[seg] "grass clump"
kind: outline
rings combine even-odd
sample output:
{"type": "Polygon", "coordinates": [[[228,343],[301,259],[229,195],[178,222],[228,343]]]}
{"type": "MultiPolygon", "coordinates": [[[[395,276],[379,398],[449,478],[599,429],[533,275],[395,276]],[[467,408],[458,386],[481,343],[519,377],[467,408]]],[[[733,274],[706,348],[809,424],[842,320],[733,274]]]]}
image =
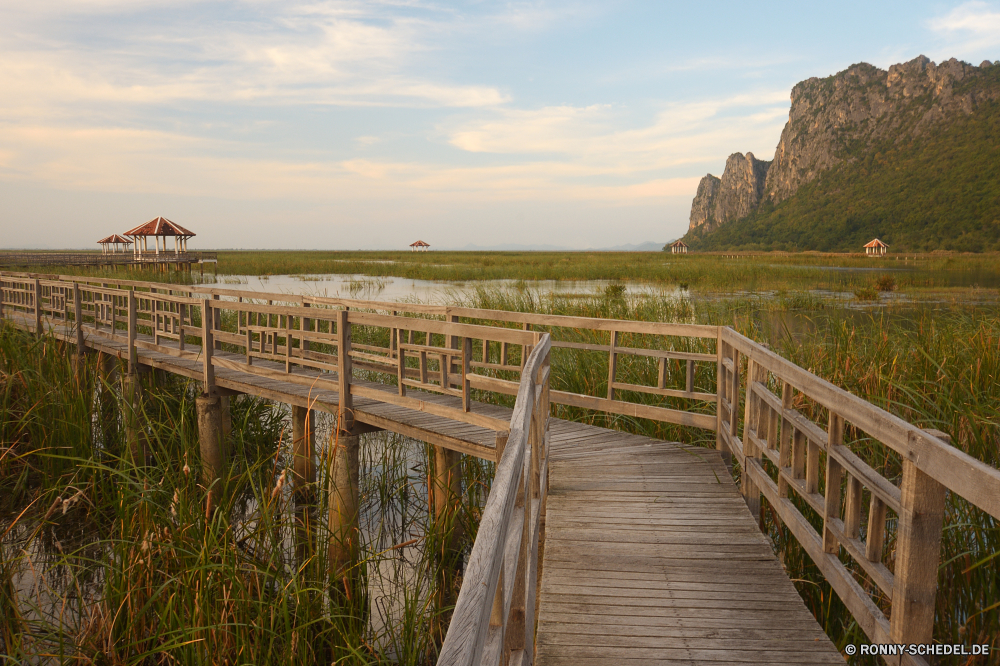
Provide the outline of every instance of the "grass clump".
{"type": "Polygon", "coordinates": [[[215,512],[206,512],[194,406],[197,384],[171,376],[143,375],[142,435],[149,455],[137,464],[125,453],[121,417],[124,407],[117,365],[89,356],[78,370],[65,345],[47,336],[37,340],[0,322],[0,388],[3,392],[0,464],[0,653],[17,663],[197,664],[246,663],[430,664],[435,661],[460,579],[453,575],[471,539],[463,535],[445,559],[441,554],[452,533],[474,536],[493,466],[476,460],[463,460],[464,494],[462,506],[445,521],[429,516],[427,479],[433,468],[424,446],[399,436],[375,433],[361,441],[359,555],[352,567],[333,576],[328,559],[325,492],[336,434],[319,437],[318,479],[309,540],[300,539],[290,479],[289,429],[284,408],[246,395],[232,401],[233,431],[227,443],[231,463],[220,481],[222,502],[215,512]]]}

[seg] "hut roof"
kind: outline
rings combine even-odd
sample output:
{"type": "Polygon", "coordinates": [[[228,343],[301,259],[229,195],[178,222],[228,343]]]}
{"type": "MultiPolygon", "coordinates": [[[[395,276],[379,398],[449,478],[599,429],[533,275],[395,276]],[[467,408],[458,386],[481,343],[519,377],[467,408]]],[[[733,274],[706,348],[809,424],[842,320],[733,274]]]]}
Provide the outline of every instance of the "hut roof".
{"type": "Polygon", "coordinates": [[[142,236],[175,236],[192,237],[196,234],[165,218],[161,217],[157,217],[148,222],[138,226],[128,231],[124,232],[127,236],[137,237],[142,236]]]}
{"type": "Polygon", "coordinates": [[[884,247],[888,247],[888,245],[877,238],[864,245],[864,248],[884,247]]]}
{"type": "Polygon", "coordinates": [[[670,247],[687,247],[687,244],[682,240],[678,239],[678,240],[671,244],[670,247]]]}
{"type": "Polygon", "coordinates": [[[132,241],[120,235],[116,234],[112,234],[96,242],[99,244],[132,244],[132,241]]]}
{"type": "Polygon", "coordinates": [[[410,245],[410,247],[430,247],[430,245],[422,240],[418,240],[410,245]]]}

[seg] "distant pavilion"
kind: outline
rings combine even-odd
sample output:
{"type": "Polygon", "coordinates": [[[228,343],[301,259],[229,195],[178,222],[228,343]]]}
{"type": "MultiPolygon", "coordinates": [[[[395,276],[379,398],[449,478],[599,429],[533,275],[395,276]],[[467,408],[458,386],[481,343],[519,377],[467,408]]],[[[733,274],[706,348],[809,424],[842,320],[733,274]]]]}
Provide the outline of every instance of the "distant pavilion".
{"type": "Polygon", "coordinates": [[[888,245],[877,238],[875,238],[864,246],[866,255],[871,256],[885,256],[888,246],[888,245]]]}
{"type": "Polygon", "coordinates": [[[429,244],[421,240],[418,240],[410,245],[412,251],[426,251],[430,246],[429,244]]]}
{"type": "Polygon", "coordinates": [[[129,251],[132,241],[118,234],[113,234],[96,242],[101,245],[103,254],[123,254],[129,251]]]}
{"type": "Polygon", "coordinates": [[[152,253],[158,256],[161,254],[161,238],[162,240],[162,254],[168,254],[167,239],[171,235],[174,239],[174,254],[178,255],[187,252],[187,240],[196,234],[163,217],[157,217],[124,233],[124,235],[135,239],[134,253],[137,258],[151,253],[148,247],[148,238],[153,237],[155,249],[152,253]]]}
{"type": "Polygon", "coordinates": [[[673,254],[677,254],[679,253],[684,254],[688,253],[688,245],[681,240],[677,240],[669,246],[673,254]]]}

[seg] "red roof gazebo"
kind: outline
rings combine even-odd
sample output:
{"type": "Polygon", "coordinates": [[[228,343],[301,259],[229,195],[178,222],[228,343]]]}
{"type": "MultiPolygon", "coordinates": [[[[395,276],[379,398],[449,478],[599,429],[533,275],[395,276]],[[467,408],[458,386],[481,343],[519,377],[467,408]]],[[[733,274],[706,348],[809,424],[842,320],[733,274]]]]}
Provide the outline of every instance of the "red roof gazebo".
{"type": "Polygon", "coordinates": [[[879,239],[875,238],[864,246],[867,255],[872,256],[880,256],[885,255],[888,247],[888,245],[879,239]]]}
{"type": "Polygon", "coordinates": [[[149,253],[148,244],[148,238],[153,236],[155,245],[155,255],[161,254],[160,241],[162,237],[162,253],[167,254],[167,236],[174,236],[174,253],[179,254],[187,252],[187,240],[196,234],[163,217],[157,217],[124,233],[124,235],[135,238],[135,255],[139,256],[149,253]]]}
{"type": "Polygon", "coordinates": [[[132,245],[132,241],[117,234],[113,234],[96,242],[101,245],[103,254],[113,254],[128,252],[128,246],[132,245]]]}
{"type": "Polygon", "coordinates": [[[421,240],[418,240],[410,245],[412,251],[426,251],[430,246],[429,244],[421,240]]]}

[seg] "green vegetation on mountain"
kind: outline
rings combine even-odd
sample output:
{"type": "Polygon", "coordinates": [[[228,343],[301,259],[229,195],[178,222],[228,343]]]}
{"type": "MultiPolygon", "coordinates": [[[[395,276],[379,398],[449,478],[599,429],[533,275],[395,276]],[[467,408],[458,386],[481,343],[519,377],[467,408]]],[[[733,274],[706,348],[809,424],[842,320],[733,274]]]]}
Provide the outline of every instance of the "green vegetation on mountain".
{"type": "Polygon", "coordinates": [[[845,162],[799,188],[793,196],[776,206],[767,202],[744,219],[708,233],[696,229],[684,238],[696,250],[782,250],[857,251],[875,236],[888,243],[892,251],[931,251],[937,249],[964,251],[1000,251],[1000,104],[992,103],[979,108],[975,114],[959,120],[942,132],[926,135],[897,146],[890,140],[872,148],[855,145],[845,150],[853,160],[845,162]]]}
{"type": "Polygon", "coordinates": [[[712,203],[707,189],[695,198],[687,241],[694,250],[858,251],[875,236],[889,244],[891,251],[1000,251],[1000,67],[986,62],[980,68],[952,60],[937,65],[922,57],[883,71],[863,63],[825,79],[811,79],[798,84],[792,92],[792,108],[761,196],[742,178],[716,196],[721,202],[723,195],[750,203],[750,213],[713,217],[705,212],[712,203]]]}

